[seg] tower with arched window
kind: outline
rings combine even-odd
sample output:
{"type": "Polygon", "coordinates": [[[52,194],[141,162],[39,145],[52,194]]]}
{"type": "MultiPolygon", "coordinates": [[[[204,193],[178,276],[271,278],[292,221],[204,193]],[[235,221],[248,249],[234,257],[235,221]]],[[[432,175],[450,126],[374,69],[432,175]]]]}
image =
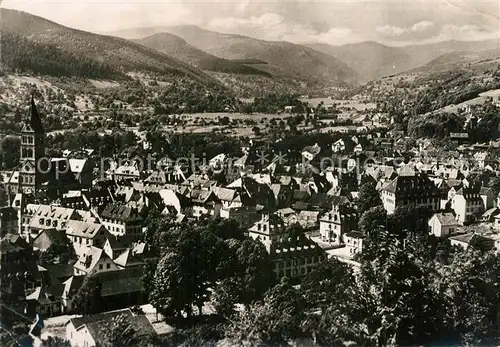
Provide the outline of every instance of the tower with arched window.
{"type": "Polygon", "coordinates": [[[45,158],[45,147],[44,142],[45,132],[43,128],[42,121],[32,96],[30,108],[29,106],[27,113],[22,125],[21,132],[20,160],[19,179],[19,192],[28,193],[34,193],[39,190],[43,179],[43,174],[48,166],[48,162],[45,158]]]}

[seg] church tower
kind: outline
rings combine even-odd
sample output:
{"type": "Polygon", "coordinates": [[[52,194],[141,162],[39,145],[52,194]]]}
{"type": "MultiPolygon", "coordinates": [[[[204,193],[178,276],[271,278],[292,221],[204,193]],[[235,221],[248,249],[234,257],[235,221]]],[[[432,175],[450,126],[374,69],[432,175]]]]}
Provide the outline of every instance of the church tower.
{"type": "Polygon", "coordinates": [[[47,160],[41,160],[45,155],[45,149],[44,140],[45,134],[39,114],[32,95],[31,105],[28,109],[21,130],[20,162],[19,177],[19,192],[24,193],[35,193],[40,189],[45,171],[48,166],[47,160]]]}

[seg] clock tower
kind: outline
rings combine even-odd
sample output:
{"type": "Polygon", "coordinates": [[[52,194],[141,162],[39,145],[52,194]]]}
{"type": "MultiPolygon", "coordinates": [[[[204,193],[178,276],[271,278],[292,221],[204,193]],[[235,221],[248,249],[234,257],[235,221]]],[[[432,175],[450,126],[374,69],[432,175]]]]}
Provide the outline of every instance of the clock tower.
{"type": "Polygon", "coordinates": [[[36,193],[40,188],[43,179],[44,173],[48,167],[48,163],[45,157],[45,149],[44,140],[45,134],[39,114],[32,95],[31,104],[28,110],[22,125],[21,132],[20,160],[19,179],[19,192],[24,193],[36,193]]]}

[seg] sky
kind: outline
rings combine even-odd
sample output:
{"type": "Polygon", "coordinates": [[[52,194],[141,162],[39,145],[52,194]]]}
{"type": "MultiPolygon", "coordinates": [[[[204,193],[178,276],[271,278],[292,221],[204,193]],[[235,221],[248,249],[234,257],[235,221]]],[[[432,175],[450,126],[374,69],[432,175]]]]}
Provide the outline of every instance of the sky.
{"type": "Polygon", "coordinates": [[[141,0],[3,0],[0,6],[24,11],[38,15],[64,25],[93,32],[106,33],[138,27],[165,26],[189,24],[216,31],[245,35],[268,40],[284,40],[297,43],[310,42],[319,42],[337,45],[366,41],[375,41],[395,46],[437,42],[447,40],[473,40],[500,39],[500,1],[482,0],[469,1],[465,0],[378,0],[280,1],[244,0],[240,1],[200,0],[195,1],[141,0]]]}

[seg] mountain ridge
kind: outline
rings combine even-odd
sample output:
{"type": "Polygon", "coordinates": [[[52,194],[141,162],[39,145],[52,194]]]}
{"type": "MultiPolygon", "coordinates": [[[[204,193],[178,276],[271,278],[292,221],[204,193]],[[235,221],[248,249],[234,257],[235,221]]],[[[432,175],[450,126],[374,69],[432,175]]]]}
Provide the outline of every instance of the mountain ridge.
{"type": "Polygon", "coordinates": [[[267,64],[252,64],[252,67],[279,77],[336,83],[356,83],[359,78],[358,74],[345,63],[329,55],[305,46],[283,41],[267,41],[246,36],[215,32],[191,25],[176,26],[149,27],[116,32],[112,34],[126,38],[137,37],[143,35],[149,36],[163,32],[169,33],[180,37],[196,48],[220,58],[231,60],[253,60],[262,61],[267,64]]]}
{"type": "Polygon", "coordinates": [[[366,81],[413,70],[420,67],[424,67],[428,63],[442,55],[455,52],[476,51],[481,51],[491,49],[496,47],[500,49],[500,40],[466,41],[451,40],[428,44],[422,44],[403,46],[389,46],[378,42],[368,41],[339,46],[317,43],[306,44],[310,47],[331,55],[345,62],[364,77],[366,81]]]}
{"type": "Polygon", "coordinates": [[[99,63],[104,63],[122,72],[139,71],[176,77],[188,77],[206,85],[216,85],[221,86],[218,81],[195,67],[152,49],[124,39],[107,35],[101,35],[77,29],[67,27],[38,16],[33,15],[25,12],[0,8],[0,30],[16,36],[24,38],[37,44],[43,44],[51,46],[56,49],[65,51],[73,55],[78,55],[95,61],[99,63]]]}
{"type": "Polygon", "coordinates": [[[252,67],[242,63],[221,58],[205,52],[191,45],[185,40],[175,35],[168,33],[158,33],[139,39],[133,39],[132,41],[156,50],[164,53],[175,58],[188,63],[203,70],[226,73],[237,74],[261,75],[271,77],[271,74],[252,67]]]}

